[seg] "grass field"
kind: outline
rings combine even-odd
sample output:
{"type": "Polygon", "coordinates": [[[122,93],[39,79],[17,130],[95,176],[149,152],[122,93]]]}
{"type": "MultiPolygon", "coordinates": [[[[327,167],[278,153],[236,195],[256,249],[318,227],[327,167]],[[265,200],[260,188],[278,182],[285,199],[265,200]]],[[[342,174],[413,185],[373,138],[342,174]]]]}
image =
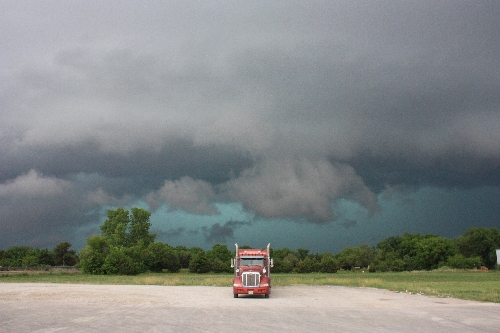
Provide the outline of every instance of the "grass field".
{"type": "MultiPolygon", "coordinates": [[[[370,287],[410,293],[418,293],[440,297],[451,297],[463,299],[500,303],[500,271],[483,272],[479,271],[437,270],[433,271],[403,272],[397,273],[370,273],[343,271],[333,274],[320,273],[300,274],[272,274],[273,286],[312,285],[333,285],[357,287],[370,287]]],[[[230,287],[232,282],[232,274],[191,274],[185,271],[178,273],[148,273],[132,276],[105,275],[101,276],[78,273],[43,272],[0,272],[0,283],[13,282],[52,283],[96,284],[130,284],[139,285],[194,286],[192,285],[230,287]]]]}

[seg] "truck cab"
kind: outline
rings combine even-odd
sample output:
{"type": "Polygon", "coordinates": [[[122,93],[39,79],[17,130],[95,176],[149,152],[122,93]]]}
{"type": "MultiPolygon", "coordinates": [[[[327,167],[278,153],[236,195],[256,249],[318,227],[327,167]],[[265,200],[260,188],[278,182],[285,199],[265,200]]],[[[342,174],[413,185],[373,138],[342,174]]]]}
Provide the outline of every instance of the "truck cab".
{"type": "Polygon", "coordinates": [[[262,294],[266,298],[268,298],[271,291],[271,285],[270,268],[273,267],[273,260],[270,256],[270,244],[267,245],[267,248],[259,249],[239,249],[238,244],[235,244],[236,250],[236,255],[231,261],[231,265],[234,269],[233,290],[234,298],[238,298],[238,294],[262,294]]]}

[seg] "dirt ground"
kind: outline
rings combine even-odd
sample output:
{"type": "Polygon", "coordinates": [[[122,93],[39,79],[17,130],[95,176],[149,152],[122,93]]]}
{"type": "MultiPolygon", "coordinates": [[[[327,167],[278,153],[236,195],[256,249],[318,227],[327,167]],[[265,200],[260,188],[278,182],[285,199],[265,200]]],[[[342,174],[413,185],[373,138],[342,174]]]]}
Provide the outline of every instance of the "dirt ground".
{"type": "Polygon", "coordinates": [[[353,288],[330,286],[314,286],[274,287],[269,300],[259,296],[241,296],[233,299],[232,289],[224,287],[182,287],[113,285],[28,284],[0,283],[0,332],[228,332],[243,331],[290,332],[500,332],[500,304],[485,303],[401,293],[369,288],[353,288]]]}

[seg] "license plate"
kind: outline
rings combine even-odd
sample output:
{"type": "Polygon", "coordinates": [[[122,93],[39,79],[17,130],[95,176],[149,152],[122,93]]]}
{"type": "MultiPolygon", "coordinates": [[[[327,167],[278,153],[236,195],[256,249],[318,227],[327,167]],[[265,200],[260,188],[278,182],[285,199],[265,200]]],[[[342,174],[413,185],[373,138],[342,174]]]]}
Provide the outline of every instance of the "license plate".
{"type": "Polygon", "coordinates": [[[248,294],[253,294],[254,292],[255,291],[252,290],[248,291],[248,294]]]}

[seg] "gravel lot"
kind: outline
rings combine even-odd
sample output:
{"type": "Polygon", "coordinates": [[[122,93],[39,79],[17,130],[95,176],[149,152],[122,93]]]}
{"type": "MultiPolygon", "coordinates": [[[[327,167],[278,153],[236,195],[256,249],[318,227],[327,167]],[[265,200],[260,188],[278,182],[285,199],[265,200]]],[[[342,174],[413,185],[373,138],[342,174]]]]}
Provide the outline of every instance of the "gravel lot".
{"type": "Polygon", "coordinates": [[[0,283],[0,332],[233,332],[238,331],[295,332],[500,332],[500,304],[474,302],[447,298],[428,297],[424,295],[413,295],[369,288],[352,288],[331,286],[285,287],[274,287],[269,300],[259,296],[242,296],[234,300],[231,288],[219,287],[185,287],[106,285],[35,284],[0,283]]]}

